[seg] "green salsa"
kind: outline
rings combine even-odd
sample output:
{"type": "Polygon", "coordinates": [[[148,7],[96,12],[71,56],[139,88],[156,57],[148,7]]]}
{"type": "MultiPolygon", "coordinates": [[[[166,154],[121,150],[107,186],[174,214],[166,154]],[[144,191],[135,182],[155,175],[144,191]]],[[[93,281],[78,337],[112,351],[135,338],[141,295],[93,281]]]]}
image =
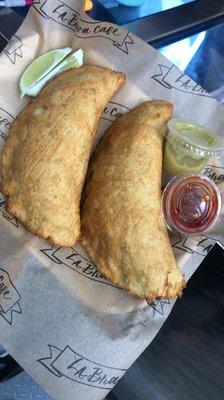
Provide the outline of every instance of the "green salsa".
{"type": "Polygon", "coordinates": [[[181,176],[191,173],[200,173],[210,157],[220,157],[223,153],[223,148],[220,137],[211,131],[203,127],[179,120],[171,120],[168,125],[169,130],[164,150],[164,165],[167,171],[168,171],[174,175],[181,176]]]}

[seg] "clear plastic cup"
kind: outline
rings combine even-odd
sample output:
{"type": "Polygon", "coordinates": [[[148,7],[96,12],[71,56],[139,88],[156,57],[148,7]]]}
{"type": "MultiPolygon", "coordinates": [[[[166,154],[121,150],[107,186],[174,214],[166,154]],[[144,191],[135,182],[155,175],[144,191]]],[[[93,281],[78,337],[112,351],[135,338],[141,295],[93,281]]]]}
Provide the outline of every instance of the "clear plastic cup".
{"type": "Polygon", "coordinates": [[[175,176],[166,186],[162,195],[162,207],[165,221],[168,228],[174,233],[184,235],[192,235],[207,232],[212,230],[219,217],[221,208],[221,196],[218,187],[210,178],[200,175],[190,175],[180,178],[175,176]]]}
{"type": "Polygon", "coordinates": [[[163,160],[165,169],[172,174],[176,176],[183,176],[189,173],[196,174],[200,173],[207,162],[209,158],[221,158],[224,154],[224,144],[221,138],[217,134],[206,128],[200,125],[195,125],[190,122],[177,119],[173,119],[168,122],[168,129],[165,135],[166,139],[164,150],[164,158],[163,160]]]}

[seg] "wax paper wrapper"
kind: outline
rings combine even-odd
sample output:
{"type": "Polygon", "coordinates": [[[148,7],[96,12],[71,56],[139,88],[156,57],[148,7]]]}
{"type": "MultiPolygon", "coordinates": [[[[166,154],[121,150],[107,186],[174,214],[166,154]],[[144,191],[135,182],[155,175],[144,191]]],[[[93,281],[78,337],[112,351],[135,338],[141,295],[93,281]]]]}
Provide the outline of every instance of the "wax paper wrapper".
{"type": "MultiPolygon", "coordinates": [[[[24,229],[16,219],[7,212],[5,199],[1,194],[0,201],[0,342],[32,377],[56,400],[82,400],[103,399],[130,366],[155,336],[169,314],[175,301],[161,300],[151,303],[137,299],[104,279],[79,245],[73,248],[54,248],[45,241],[37,238],[24,229]]],[[[174,104],[175,115],[203,124],[222,135],[224,123],[223,107],[199,86],[156,51],[131,33],[109,23],[92,21],[82,10],[84,5],[81,0],[40,0],[34,2],[23,24],[0,56],[0,145],[2,149],[11,123],[28,102],[28,98],[20,100],[18,85],[20,76],[29,63],[39,55],[52,49],[70,46],[75,49],[84,48],[87,63],[124,71],[127,76],[127,83],[114,97],[104,110],[98,131],[98,138],[120,114],[124,113],[148,98],[168,100],[174,104]]],[[[188,237],[171,237],[173,249],[179,265],[188,279],[217,240],[224,241],[223,212],[215,230],[208,235],[202,235],[193,239],[188,237]]],[[[224,169],[222,162],[216,163],[211,159],[202,172],[215,180],[220,187],[224,184],[224,169]]]]}

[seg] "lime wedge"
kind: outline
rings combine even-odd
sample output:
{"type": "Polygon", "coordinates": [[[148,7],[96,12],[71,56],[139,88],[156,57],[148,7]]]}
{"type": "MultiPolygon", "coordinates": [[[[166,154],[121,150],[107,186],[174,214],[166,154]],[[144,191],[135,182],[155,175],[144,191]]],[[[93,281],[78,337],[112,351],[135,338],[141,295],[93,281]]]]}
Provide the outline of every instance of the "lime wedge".
{"type": "Polygon", "coordinates": [[[62,72],[68,69],[73,68],[78,68],[82,66],[84,61],[84,53],[82,49],[80,49],[71,54],[63,60],[53,69],[46,75],[34,85],[29,89],[27,90],[26,94],[30,96],[35,97],[46,84],[48,82],[53,78],[58,75],[62,72]]]}
{"type": "Polygon", "coordinates": [[[21,99],[25,95],[30,88],[38,82],[44,77],[63,60],[66,56],[72,52],[72,48],[66,47],[67,48],[53,50],[46,53],[37,58],[27,67],[22,76],[19,83],[19,86],[21,94],[21,99]]]}

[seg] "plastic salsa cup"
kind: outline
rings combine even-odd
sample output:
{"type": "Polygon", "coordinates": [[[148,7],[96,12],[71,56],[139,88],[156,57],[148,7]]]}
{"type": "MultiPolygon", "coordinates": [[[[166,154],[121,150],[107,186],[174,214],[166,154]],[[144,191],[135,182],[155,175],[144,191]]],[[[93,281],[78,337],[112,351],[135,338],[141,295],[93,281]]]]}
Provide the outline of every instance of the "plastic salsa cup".
{"type": "Polygon", "coordinates": [[[166,139],[164,151],[164,166],[167,171],[176,176],[183,176],[190,173],[200,173],[207,162],[209,158],[218,158],[224,156],[224,144],[219,136],[210,130],[199,125],[196,125],[190,122],[177,119],[173,119],[168,122],[168,129],[165,135],[166,139]]]}
{"type": "Polygon", "coordinates": [[[180,178],[175,176],[166,186],[162,195],[162,205],[164,217],[167,227],[173,232],[177,234],[192,235],[210,231],[217,221],[220,214],[221,206],[221,196],[217,186],[211,179],[201,175],[190,175],[180,178]]]}

